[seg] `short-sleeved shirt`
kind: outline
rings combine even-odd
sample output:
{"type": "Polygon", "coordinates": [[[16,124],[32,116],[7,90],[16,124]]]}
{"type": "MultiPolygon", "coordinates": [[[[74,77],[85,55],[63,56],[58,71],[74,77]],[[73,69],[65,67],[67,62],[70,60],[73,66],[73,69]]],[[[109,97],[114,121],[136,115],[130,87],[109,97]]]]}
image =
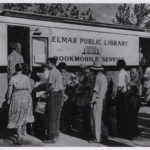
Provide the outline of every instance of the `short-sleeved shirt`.
{"type": "Polygon", "coordinates": [[[95,87],[94,85],[94,90],[97,94],[97,97],[102,98],[104,98],[106,94],[107,88],[107,80],[105,75],[100,72],[96,75],[95,87]]]}
{"type": "Polygon", "coordinates": [[[53,91],[58,92],[56,91],[61,91],[65,88],[63,88],[63,83],[62,76],[60,72],[57,68],[54,68],[50,70],[49,73],[49,79],[48,80],[49,84],[53,84],[54,88],[53,91]]]}
{"type": "Polygon", "coordinates": [[[24,61],[22,55],[21,55],[15,51],[13,51],[8,57],[8,66],[9,72],[8,70],[9,74],[13,75],[15,72],[15,65],[18,63],[24,63],[24,61]]]}
{"type": "Polygon", "coordinates": [[[130,81],[130,78],[127,72],[123,69],[121,70],[120,71],[118,77],[118,87],[123,87],[127,85],[127,83],[131,82],[130,81]]]}

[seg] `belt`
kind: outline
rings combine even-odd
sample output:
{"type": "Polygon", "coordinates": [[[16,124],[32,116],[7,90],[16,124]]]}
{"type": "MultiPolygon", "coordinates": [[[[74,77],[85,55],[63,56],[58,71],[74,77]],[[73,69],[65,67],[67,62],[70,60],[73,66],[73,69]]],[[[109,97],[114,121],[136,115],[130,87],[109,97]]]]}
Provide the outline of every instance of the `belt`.
{"type": "Polygon", "coordinates": [[[15,89],[12,91],[22,91],[26,90],[27,92],[27,89],[15,89]]]}

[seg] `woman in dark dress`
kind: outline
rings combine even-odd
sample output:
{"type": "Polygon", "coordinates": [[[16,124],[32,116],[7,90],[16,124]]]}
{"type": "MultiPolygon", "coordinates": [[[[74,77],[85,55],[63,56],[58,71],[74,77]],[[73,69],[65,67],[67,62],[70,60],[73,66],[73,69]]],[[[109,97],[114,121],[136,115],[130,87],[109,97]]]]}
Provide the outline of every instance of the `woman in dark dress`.
{"type": "Polygon", "coordinates": [[[140,97],[142,93],[142,85],[139,78],[138,77],[138,72],[136,68],[132,68],[130,74],[131,80],[129,84],[130,88],[129,91],[127,104],[128,112],[127,111],[128,115],[128,137],[131,138],[132,138],[138,135],[139,131],[137,123],[138,116],[138,112],[140,107],[139,95],[140,97]]]}
{"type": "Polygon", "coordinates": [[[108,138],[109,134],[111,137],[113,134],[112,124],[111,119],[111,108],[113,101],[112,96],[113,98],[113,82],[110,72],[107,71],[106,73],[107,83],[108,81],[107,89],[108,87],[106,94],[106,98],[103,104],[103,114],[102,118],[103,122],[102,134],[103,138],[108,138]]]}

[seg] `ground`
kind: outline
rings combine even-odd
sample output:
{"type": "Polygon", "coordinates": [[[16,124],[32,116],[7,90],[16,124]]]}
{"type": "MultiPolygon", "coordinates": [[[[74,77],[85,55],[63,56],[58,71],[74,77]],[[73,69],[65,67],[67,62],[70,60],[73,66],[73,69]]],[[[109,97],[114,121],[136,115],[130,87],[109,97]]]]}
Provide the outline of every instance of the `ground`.
{"type": "MultiPolygon", "coordinates": [[[[150,137],[150,118],[149,120],[150,114],[150,107],[141,107],[139,114],[139,126],[141,130],[141,134],[137,137],[131,140],[124,139],[116,137],[109,137],[108,140],[101,144],[102,143],[88,143],[88,141],[80,137],[79,133],[69,135],[69,134],[60,133],[60,137],[57,143],[53,144],[46,144],[42,142],[43,141],[39,139],[29,135],[24,136],[24,141],[23,145],[20,146],[23,147],[27,147],[31,146],[38,147],[105,147],[123,146],[123,147],[130,146],[134,146],[138,147],[145,146],[150,146],[150,141],[149,143],[150,137]]],[[[1,138],[0,141],[0,146],[6,147],[10,146],[11,147],[17,146],[13,144],[14,137],[9,137],[11,138],[1,138]]]]}
{"type": "MultiPolygon", "coordinates": [[[[23,145],[20,146],[23,147],[32,147],[30,146],[37,147],[105,147],[112,146],[110,147],[124,146],[122,147],[131,146],[150,146],[150,144],[149,139],[141,137],[140,136],[132,140],[123,139],[115,137],[109,137],[109,139],[105,142],[103,144],[97,143],[88,143],[88,141],[75,137],[74,137],[64,134],[61,133],[58,142],[54,144],[46,144],[44,143],[40,140],[36,138],[29,135],[24,136],[24,141],[23,145]]],[[[9,138],[11,139],[1,139],[0,142],[0,146],[6,147],[7,146],[12,147],[17,146],[13,144],[13,138],[9,138]]]]}

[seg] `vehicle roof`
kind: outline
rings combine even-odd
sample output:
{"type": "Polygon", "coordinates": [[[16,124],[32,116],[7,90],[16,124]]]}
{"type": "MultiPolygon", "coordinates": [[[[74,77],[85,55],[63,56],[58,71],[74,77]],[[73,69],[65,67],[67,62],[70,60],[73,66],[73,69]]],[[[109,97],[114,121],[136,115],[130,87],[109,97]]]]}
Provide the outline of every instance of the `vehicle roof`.
{"type": "Polygon", "coordinates": [[[60,17],[45,15],[32,13],[28,12],[24,12],[11,10],[5,10],[4,8],[4,10],[0,12],[1,17],[2,16],[5,16],[21,18],[36,20],[45,21],[59,22],[63,23],[74,24],[90,26],[101,27],[117,29],[130,30],[136,31],[140,31],[144,32],[148,30],[147,29],[143,27],[137,27],[125,25],[114,24],[98,22],[94,21],[82,20],[72,18],[60,17]]]}

